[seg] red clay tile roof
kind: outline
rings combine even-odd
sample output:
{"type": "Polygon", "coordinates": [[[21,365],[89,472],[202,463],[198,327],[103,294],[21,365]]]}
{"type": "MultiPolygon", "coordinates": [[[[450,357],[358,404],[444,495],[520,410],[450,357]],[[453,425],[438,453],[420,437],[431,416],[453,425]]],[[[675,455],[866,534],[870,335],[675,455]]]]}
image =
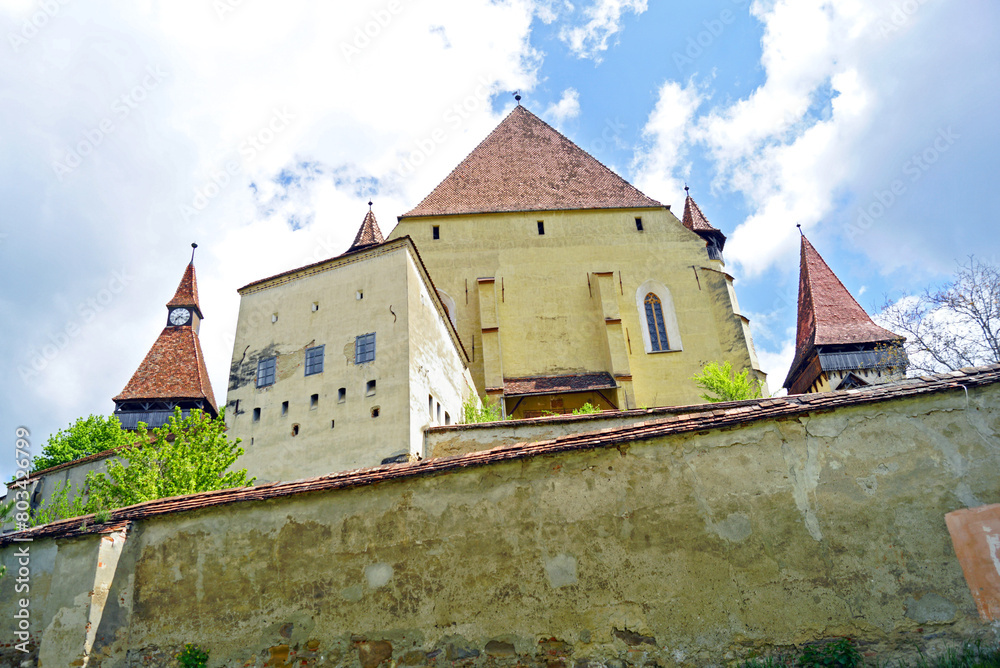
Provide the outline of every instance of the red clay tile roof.
{"type": "MultiPolygon", "coordinates": [[[[0,547],[21,539],[51,537],[66,538],[89,534],[99,534],[127,522],[168,514],[242,502],[260,501],[308,493],[362,487],[378,483],[446,473],[459,470],[568,452],[616,446],[625,443],[666,437],[675,434],[737,428],[760,421],[786,418],[850,406],[857,406],[949,391],[957,392],[1000,383],[1000,364],[881,384],[863,389],[689,406],[686,411],[655,417],[655,409],[636,409],[627,414],[650,414],[650,419],[618,428],[572,434],[548,440],[520,443],[462,455],[339,472],[308,479],[216,491],[161,499],[114,510],[106,524],[95,523],[92,515],[64,520],[22,531],[0,535],[0,547]]],[[[607,416],[593,415],[582,419],[604,420],[607,416]]]]}
{"type": "Polygon", "coordinates": [[[123,391],[112,400],[117,401],[153,399],[205,399],[218,412],[198,337],[190,325],[179,327],[165,327],[123,391]]]}
{"type": "Polygon", "coordinates": [[[719,232],[719,230],[710,224],[692,197],[688,194],[686,197],[682,221],[682,225],[695,232],[719,232]]]}
{"type": "Polygon", "coordinates": [[[590,391],[617,388],[617,383],[609,373],[602,373],[553,376],[527,377],[504,379],[504,394],[508,396],[547,394],[590,391]]]}
{"type": "Polygon", "coordinates": [[[193,260],[187,267],[173,297],[166,305],[169,308],[184,306],[194,307],[202,318],[199,303],[196,276],[193,260]]]}
{"type": "Polygon", "coordinates": [[[801,241],[796,354],[783,387],[790,387],[793,376],[815,346],[826,345],[870,343],[896,341],[904,338],[875,324],[864,310],[851,295],[803,234],[801,241]]]}
{"type": "Polygon", "coordinates": [[[517,106],[423,201],[402,217],[524,211],[611,208],[662,207],[660,203],[648,197],[522,106],[517,106]]]}
{"type": "Polygon", "coordinates": [[[355,238],[353,243],[347,252],[351,252],[382,243],[385,241],[373,213],[370,209],[362,223],[355,238]]]}

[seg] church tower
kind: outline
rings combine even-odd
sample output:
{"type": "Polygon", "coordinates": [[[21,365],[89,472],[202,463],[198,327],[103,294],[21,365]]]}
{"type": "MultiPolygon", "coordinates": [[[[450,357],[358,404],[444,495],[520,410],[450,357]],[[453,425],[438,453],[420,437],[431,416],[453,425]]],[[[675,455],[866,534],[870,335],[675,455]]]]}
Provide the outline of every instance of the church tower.
{"type": "Polygon", "coordinates": [[[904,338],[875,324],[832,271],[803,234],[801,240],[797,330],[795,356],[784,384],[790,394],[796,394],[849,389],[902,379],[908,363],[900,345],[904,338]]]}
{"type": "Polygon", "coordinates": [[[727,362],[763,381],[746,318],[739,312],[732,277],[724,271],[721,252],[726,237],[710,223],[688,195],[683,221],[666,205],[646,195],[520,104],[428,195],[400,218],[389,239],[413,238],[471,356],[471,371],[480,395],[498,403],[508,417],[523,418],[568,413],[588,405],[605,410],[700,403],[700,391],[691,379],[709,361],[727,362]]]}
{"type": "Polygon", "coordinates": [[[192,257],[173,297],[167,304],[167,319],[165,327],[122,392],[113,399],[115,403],[115,415],[126,429],[135,429],[140,421],[146,423],[149,428],[156,428],[167,422],[175,407],[179,406],[186,416],[191,409],[203,410],[214,418],[218,412],[199,340],[200,323],[203,318],[198,299],[193,251],[192,257]]]}

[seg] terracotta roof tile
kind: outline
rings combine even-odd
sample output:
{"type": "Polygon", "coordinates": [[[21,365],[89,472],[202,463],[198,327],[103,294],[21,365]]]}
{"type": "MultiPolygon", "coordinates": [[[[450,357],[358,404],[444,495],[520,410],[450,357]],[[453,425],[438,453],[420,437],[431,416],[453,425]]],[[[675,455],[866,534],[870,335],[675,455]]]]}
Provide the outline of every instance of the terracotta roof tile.
{"type": "Polygon", "coordinates": [[[165,305],[169,308],[183,306],[190,306],[195,308],[201,317],[201,311],[198,299],[198,293],[195,269],[193,261],[187,266],[180,283],[172,299],[165,305]]]}
{"type": "Polygon", "coordinates": [[[686,197],[682,221],[682,225],[695,232],[719,232],[719,230],[710,224],[692,197],[688,194],[686,197]]]}
{"type": "Polygon", "coordinates": [[[577,392],[617,388],[617,383],[609,373],[602,373],[553,376],[526,377],[505,379],[504,384],[504,393],[508,396],[514,396],[544,394],[551,394],[567,392],[577,392]]]}
{"type": "Polygon", "coordinates": [[[517,106],[425,199],[402,217],[499,212],[608,208],[661,207],[660,203],[648,197],[522,106],[517,106]]]}
{"type": "MultiPolygon", "coordinates": [[[[25,538],[66,537],[100,533],[128,522],[150,517],[235,503],[259,501],[308,493],[361,487],[378,483],[430,475],[566,452],[617,446],[623,443],[659,438],[676,434],[737,427],[765,420],[790,417],[849,406],[856,406],[948,391],[959,391],[1000,383],[1000,364],[984,367],[972,368],[957,377],[949,375],[947,379],[925,380],[911,379],[849,391],[839,391],[810,395],[796,395],[780,400],[760,399],[683,407],[688,413],[678,416],[679,420],[659,419],[602,432],[576,433],[540,442],[527,442],[461,455],[340,472],[308,479],[202,493],[156,500],[115,510],[106,524],[95,524],[91,515],[86,524],[79,517],[0,536],[0,546],[25,538]],[[728,414],[720,417],[714,414],[719,407],[729,409],[743,406],[759,406],[763,409],[749,416],[728,414]]],[[[654,411],[638,409],[629,414],[650,413],[654,411]]],[[[596,416],[580,416],[583,421],[602,418],[596,416]]]]}
{"type": "Polygon", "coordinates": [[[901,340],[900,336],[875,324],[825,262],[805,236],[801,238],[796,350],[796,354],[784,386],[789,388],[793,375],[808,356],[814,346],[829,345],[885,342],[901,340]]]}
{"type": "Polygon", "coordinates": [[[376,221],[373,211],[369,210],[362,223],[355,238],[353,243],[347,252],[353,252],[371,246],[383,243],[385,240],[376,221]]]}
{"type": "Polygon", "coordinates": [[[113,401],[160,399],[205,399],[218,412],[198,337],[191,326],[165,327],[122,392],[113,401]]]}

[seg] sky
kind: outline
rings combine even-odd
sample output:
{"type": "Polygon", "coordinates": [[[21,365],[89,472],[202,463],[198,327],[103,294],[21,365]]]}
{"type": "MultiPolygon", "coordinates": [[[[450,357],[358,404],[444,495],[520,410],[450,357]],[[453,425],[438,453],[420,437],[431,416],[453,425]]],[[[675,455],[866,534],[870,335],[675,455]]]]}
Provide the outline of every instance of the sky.
{"type": "Polygon", "coordinates": [[[196,243],[204,352],[219,404],[224,403],[238,306],[237,288],[253,280],[344,252],[373,200],[383,233],[433,189],[511,110],[518,90],[523,104],[653,198],[682,211],[685,182],[709,221],[728,236],[724,254],[772,391],[779,390],[792,358],[798,269],[798,225],[867,311],[946,280],[968,254],[998,263],[996,155],[1000,154],[1000,4],[989,0],[793,0],[574,0],[386,0],[331,2],[239,0],[155,1],[0,0],[0,373],[0,479],[13,475],[15,429],[25,427],[36,454],[51,433],[90,413],[106,414],[165,324],[165,309],[196,243]]]}

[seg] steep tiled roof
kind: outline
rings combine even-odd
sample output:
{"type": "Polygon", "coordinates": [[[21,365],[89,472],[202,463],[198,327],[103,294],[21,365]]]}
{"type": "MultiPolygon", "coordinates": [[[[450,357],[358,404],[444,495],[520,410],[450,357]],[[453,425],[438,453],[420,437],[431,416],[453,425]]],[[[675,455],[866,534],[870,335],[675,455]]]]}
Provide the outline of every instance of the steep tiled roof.
{"type": "Polygon", "coordinates": [[[369,210],[362,223],[355,238],[353,243],[347,252],[353,252],[373,245],[382,244],[385,240],[376,221],[373,211],[369,210]]]}
{"type": "Polygon", "coordinates": [[[522,106],[517,106],[425,199],[402,217],[497,212],[606,208],[661,207],[660,203],[648,197],[522,106]]]}
{"type": "Polygon", "coordinates": [[[195,269],[193,261],[187,266],[180,283],[172,299],[165,305],[169,308],[183,306],[193,306],[201,316],[200,306],[198,300],[198,293],[195,269]]]}
{"type": "Polygon", "coordinates": [[[600,373],[553,376],[527,377],[504,379],[504,395],[513,396],[590,391],[616,388],[617,384],[612,376],[605,372],[600,373]]]}
{"type": "MultiPolygon", "coordinates": [[[[698,405],[658,418],[653,408],[627,411],[631,414],[650,413],[650,419],[619,428],[572,434],[548,440],[522,443],[462,455],[334,473],[309,479],[216,491],[156,500],[112,511],[109,522],[102,524],[75,518],[0,536],[0,546],[22,538],[67,537],[100,533],[128,522],[161,515],[241,502],[259,501],[307,493],[360,487],[393,480],[411,478],[571,451],[587,450],[679,434],[738,427],[759,421],[784,418],[851,406],[857,406],[948,391],[958,391],[1000,383],[1000,364],[875,385],[865,389],[698,405]]],[[[588,418],[605,421],[605,416],[595,415],[588,418]]]]}
{"type": "Polygon", "coordinates": [[[689,194],[686,195],[685,206],[682,221],[683,225],[694,232],[719,232],[719,230],[710,224],[702,212],[697,204],[689,194]]]}
{"type": "Polygon", "coordinates": [[[796,354],[784,386],[789,387],[792,379],[799,366],[808,356],[814,346],[845,344],[872,343],[895,341],[902,337],[875,324],[832,271],[805,236],[801,237],[796,354]]]}
{"type": "Polygon", "coordinates": [[[217,407],[197,335],[191,326],[165,327],[122,392],[113,401],[154,399],[206,399],[217,412],[217,407]]]}

